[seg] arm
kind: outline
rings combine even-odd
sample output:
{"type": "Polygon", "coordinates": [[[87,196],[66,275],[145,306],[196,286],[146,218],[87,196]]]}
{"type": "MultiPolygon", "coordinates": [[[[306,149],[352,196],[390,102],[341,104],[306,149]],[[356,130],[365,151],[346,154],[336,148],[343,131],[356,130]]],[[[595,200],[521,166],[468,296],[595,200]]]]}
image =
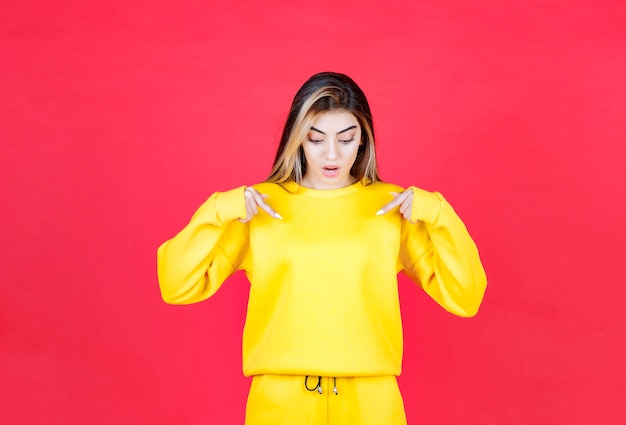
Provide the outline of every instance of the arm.
{"type": "Polygon", "coordinates": [[[412,280],[416,281],[439,304],[448,311],[459,316],[470,317],[476,314],[483,298],[487,283],[485,272],[481,263],[478,251],[464,224],[450,205],[441,194],[428,192],[414,187],[410,187],[413,197],[409,220],[403,220],[402,239],[400,258],[403,268],[412,280]]]}
{"type": "Polygon", "coordinates": [[[244,192],[245,186],[230,191],[214,193],[196,212],[191,220],[176,236],[162,244],[157,251],[157,264],[158,278],[162,296],[164,301],[171,304],[188,304],[201,301],[214,294],[225,280],[236,270],[244,255],[247,244],[247,226],[236,220],[247,216],[244,192]]]}

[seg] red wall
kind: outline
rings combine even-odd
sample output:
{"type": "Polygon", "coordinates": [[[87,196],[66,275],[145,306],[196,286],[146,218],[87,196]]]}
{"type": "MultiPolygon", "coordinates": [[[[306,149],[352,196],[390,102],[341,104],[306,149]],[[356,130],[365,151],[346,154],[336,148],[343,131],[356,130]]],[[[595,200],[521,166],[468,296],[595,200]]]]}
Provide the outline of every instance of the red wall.
{"type": "Polygon", "coordinates": [[[161,301],[155,274],[155,248],[185,225],[196,207],[214,191],[261,181],[267,174],[292,94],[309,75],[324,69],[350,73],[369,95],[376,121],[383,179],[443,192],[464,219],[479,246],[490,284],[481,312],[470,321],[448,315],[403,277],[400,281],[406,340],[404,372],[400,379],[410,424],[623,424],[626,388],[624,296],[626,121],[626,7],[622,1],[406,1],[320,2],[152,2],[38,1],[5,3],[0,20],[1,258],[0,341],[0,424],[241,424],[249,380],[241,375],[240,343],[248,286],[242,275],[234,276],[214,298],[194,306],[167,306],[161,301]]]}

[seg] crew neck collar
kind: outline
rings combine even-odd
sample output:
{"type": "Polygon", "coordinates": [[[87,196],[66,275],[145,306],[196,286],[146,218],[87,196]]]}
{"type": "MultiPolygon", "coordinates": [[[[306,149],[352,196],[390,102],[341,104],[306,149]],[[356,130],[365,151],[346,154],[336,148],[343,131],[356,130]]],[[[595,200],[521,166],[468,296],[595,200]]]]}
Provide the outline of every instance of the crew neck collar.
{"type": "Polygon", "coordinates": [[[352,184],[338,189],[314,189],[305,187],[300,185],[295,182],[291,181],[282,184],[287,191],[301,195],[314,198],[327,199],[334,198],[358,192],[363,188],[361,181],[352,184]]]}

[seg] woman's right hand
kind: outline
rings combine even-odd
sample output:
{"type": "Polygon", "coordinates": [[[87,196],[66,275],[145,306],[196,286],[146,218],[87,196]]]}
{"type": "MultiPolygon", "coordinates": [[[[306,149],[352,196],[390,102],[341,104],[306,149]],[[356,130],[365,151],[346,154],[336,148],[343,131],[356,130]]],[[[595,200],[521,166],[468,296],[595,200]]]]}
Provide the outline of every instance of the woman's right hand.
{"type": "Polygon", "coordinates": [[[259,207],[273,217],[282,220],[282,217],[268,205],[265,201],[270,196],[260,193],[252,187],[247,187],[244,192],[246,207],[246,218],[242,218],[238,219],[243,223],[249,222],[253,217],[259,213],[259,207]]]}

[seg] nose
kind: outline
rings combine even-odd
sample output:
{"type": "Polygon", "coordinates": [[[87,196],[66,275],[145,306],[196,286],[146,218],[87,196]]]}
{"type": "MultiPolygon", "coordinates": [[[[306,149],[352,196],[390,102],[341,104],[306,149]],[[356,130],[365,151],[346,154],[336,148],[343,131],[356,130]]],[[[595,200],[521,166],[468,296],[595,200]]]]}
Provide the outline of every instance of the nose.
{"type": "Polygon", "coordinates": [[[332,140],[327,144],[327,148],[325,154],[327,160],[333,160],[337,158],[338,154],[338,145],[337,141],[332,140]]]}

